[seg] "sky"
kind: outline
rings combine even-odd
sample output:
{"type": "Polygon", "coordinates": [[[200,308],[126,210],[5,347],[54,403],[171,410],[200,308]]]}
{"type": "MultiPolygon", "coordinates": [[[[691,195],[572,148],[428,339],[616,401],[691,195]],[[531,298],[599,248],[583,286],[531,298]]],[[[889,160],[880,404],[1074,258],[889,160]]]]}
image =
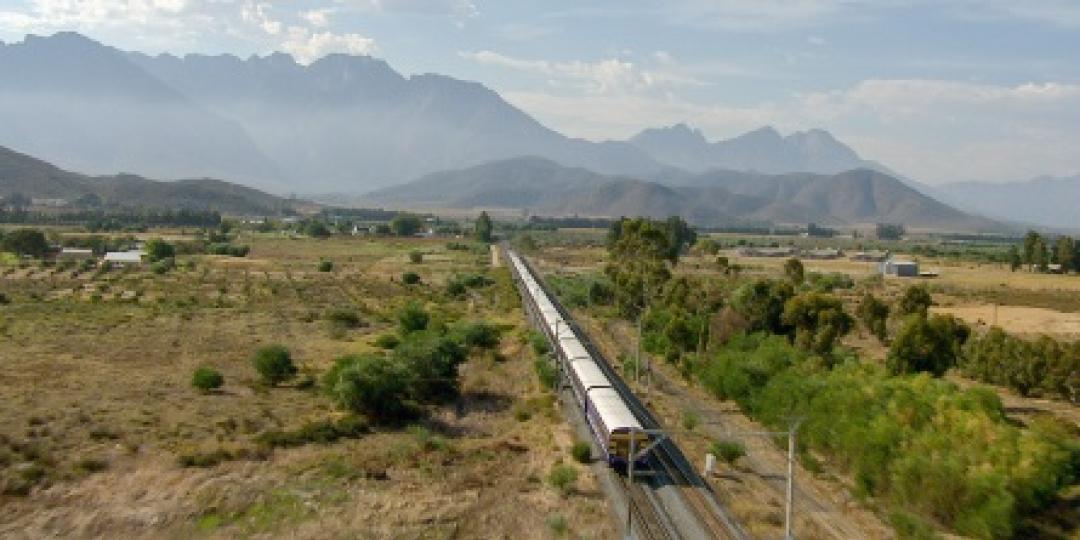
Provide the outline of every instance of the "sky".
{"type": "Polygon", "coordinates": [[[700,129],[710,140],[725,139],[768,124],[785,133],[812,128],[824,128],[863,155],[922,182],[1022,180],[1044,174],[1063,176],[1080,173],[1080,0],[280,0],[0,0],[0,41],[15,42],[27,35],[72,30],[121,49],[149,52],[251,55],[283,50],[307,64],[332,51],[381,57],[405,75],[433,72],[483,83],[545,124],[569,136],[598,140],[628,138],[643,129],[683,122],[700,129]]]}

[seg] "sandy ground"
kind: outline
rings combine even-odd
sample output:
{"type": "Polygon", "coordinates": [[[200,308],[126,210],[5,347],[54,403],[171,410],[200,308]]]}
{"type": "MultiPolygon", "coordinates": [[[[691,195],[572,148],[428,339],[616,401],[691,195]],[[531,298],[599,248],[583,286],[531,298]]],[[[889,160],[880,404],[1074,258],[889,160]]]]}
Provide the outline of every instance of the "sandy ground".
{"type": "Polygon", "coordinates": [[[569,537],[615,538],[616,524],[589,468],[571,460],[572,432],[536,380],[531,355],[519,340],[524,322],[506,278],[465,301],[448,301],[441,285],[449,274],[478,271],[474,254],[446,250],[444,241],[388,241],[252,239],[252,261],[242,263],[216,258],[199,259],[198,268],[157,276],[143,270],[107,274],[90,282],[103,296],[98,301],[81,295],[82,284],[46,273],[19,272],[0,280],[0,290],[13,300],[0,310],[0,482],[36,461],[48,477],[26,496],[0,495],[0,538],[419,538],[550,538],[563,529],[569,537]],[[256,435],[268,429],[294,430],[307,422],[334,419],[341,414],[323,392],[286,385],[269,389],[257,383],[248,358],[259,345],[277,342],[288,346],[302,369],[318,377],[337,355],[368,351],[375,336],[393,330],[395,307],[412,297],[426,303],[431,310],[467,320],[484,319],[506,326],[500,354],[475,352],[462,368],[462,396],[432,410],[414,426],[382,427],[357,439],[283,449],[202,468],[179,466],[178,455],[191,451],[254,449],[256,435]],[[213,365],[227,380],[219,393],[201,394],[191,388],[191,372],[199,365],[213,365]],[[336,334],[322,317],[328,309],[355,308],[364,326],[336,334]],[[577,485],[565,496],[548,484],[547,474],[560,461],[579,470],[577,485]],[[421,273],[425,284],[408,288],[392,281],[406,268],[421,273]],[[335,259],[333,273],[313,271],[322,256],[335,259]],[[413,248],[430,256],[419,266],[404,262],[413,248]],[[120,302],[112,294],[137,289],[139,298],[120,302]],[[95,470],[79,469],[83,458],[95,458],[95,470]]]}
{"type": "Polygon", "coordinates": [[[941,307],[933,307],[932,312],[950,314],[966,321],[974,326],[1000,326],[1012,333],[1033,335],[1044,334],[1067,339],[1077,339],[1080,335],[1080,313],[1066,313],[1049,309],[1019,306],[998,306],[989,304],[967,305],[941,307]]]}

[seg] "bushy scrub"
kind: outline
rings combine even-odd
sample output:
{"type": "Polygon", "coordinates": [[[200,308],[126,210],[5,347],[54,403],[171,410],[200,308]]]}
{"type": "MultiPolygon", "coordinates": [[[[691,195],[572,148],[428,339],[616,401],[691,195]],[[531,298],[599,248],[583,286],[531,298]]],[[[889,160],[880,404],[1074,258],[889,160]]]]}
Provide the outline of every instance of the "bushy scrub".
{"type": "Polygon", "coordinates": [[[415,272],[410,271],[402,273],[402,282],[408,285],[413,285],[421,283],[421,277],[415,272]]]}
{"type": "Polygon", "coordinates": [[[252,359],[253,366],[265,383],[274,386],[296,377],[298,370],[294,363],[290,352],[285,347],[278,345],[271,345],[258,350],[252,359]]]}
{"type": "Polygon", "coordinates": [[[1063,399],[1080,404],[1080,342],[1062,343],[1044,335],[1032,342],[1011,336],[995,326],[983,336],[970,339],[966,344],[958,364],[960,371],[966,376],[985,382],[1007,386],[1024,396],[1033,395],[1063,399]]]}
{"type": "Polygon", "coordinates": [[[978,538],[1010,538],[1024,514],[1045,506],[1057,490],[1076,479],[1080,453],[1072,428],[1045,417],[1024,430],[1006,420],[1001,402],[992,391],[980,387],[964,390],[927,374],[891,376],[878,367],[848,359],[830,369],[813,354],[793,347],[782,336],[739,336],[697,368],[703,385],[718,397],[735,400],[750,415],[775,428],[784,430],[790,417],[801,417],[800,446],[831,456],[838,465],[852,474],[860,494],[873,496],[895,508],[945,524],[957,532],[978,538]]]}
{"type": "Polygon", "coordinates": [[[220,372],[212,368],[203,366],[197,369],[193,372],[192,383],[193,387],[203,392],[210,392],[219,388],[224,385],[224,378],[220,372]]]}
{"type": "Polygon", "coordinates": [[[330,272],[334,269],[334,264],[331,260],[323,259],[317,265],[317,270],[320,272],[330,272]]]}

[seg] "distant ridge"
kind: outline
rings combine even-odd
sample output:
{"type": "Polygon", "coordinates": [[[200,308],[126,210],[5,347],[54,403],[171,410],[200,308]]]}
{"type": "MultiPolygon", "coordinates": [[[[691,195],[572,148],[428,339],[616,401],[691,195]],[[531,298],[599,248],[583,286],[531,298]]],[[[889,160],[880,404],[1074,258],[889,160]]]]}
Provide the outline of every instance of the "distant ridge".
{"type": "Polygon", "coordinates": [[[294,208],[295,203],[257,190],[218,180],[208,179],[191,179],[168,182],[155,181],[129,174],[93,177],[65,171],[46,162],[0,146],[0,196],[7,197],[17,193],[34,198],[63,199],[73,202],[81,197],[92,194],[100,198],[105,206],[116,208],[135,208],[213,210],[232,215],[275,215],[294,208]]]}
{"type": "Polygon", "coordinates": [[[833,174],[858,168],[873,169],[892,174],[889,170],[875,162],[862,159],[854,150],[839,141],[827,131],[814,129],[783,136],[771,126],[766,126],[729,139],[709,143],[700,131],[685,124],[678,124],[668,127],[647,129],[627,141],[660,161],[690,171],[699,173],[714,169],[732,170],[776,174],[795,172],[807,172],[823,174],[833,174]]]}
{"type": "Polygon", "coordinates": [[[814,223],[837,226],[883,222],[906,223],[912,228],[932,228],[963,231],[993,231],[1005,229],[1006,225],[965,213],[922,194],[889,175],[865,168],[829,175],[802,173],[771,175],[733,171],[717,171],[681,178],[675,183],[665,184],[622,176],[601,175],[585,169],[565,167],[545,158],[525,157],[488,163],[470,168],[433,173],[406,184],[369,193],[362,199],[365,203],[410,208],[511,208],[552,215],[575,215],[601,217],[628,215],[664,216],[679,214],[699,225],[750,223],[814,223]]]}
{"type": "Polygon", "coordinates": [[[1026,181],[1003,183],[975,182],[951,183],[935,187],[943,200],[966,210],[981,213],[992,217],[1046,227],[1080,230],[1080,174],[1069,177],[1057,177],[1043,176],[1026,181]]]}

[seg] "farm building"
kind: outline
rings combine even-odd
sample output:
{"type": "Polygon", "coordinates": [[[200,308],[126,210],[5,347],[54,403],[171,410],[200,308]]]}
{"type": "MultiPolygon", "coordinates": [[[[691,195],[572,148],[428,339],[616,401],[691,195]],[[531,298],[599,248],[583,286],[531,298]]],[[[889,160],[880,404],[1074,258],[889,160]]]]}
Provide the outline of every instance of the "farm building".
{"type": "Polygon", "coordinates": [[[881,274],[886,276],[909,277],[919,277],[919,267],[917,262],[890,259],[880,263],[880,270],[881,274]]]}
{"type": "Polygon", "coordinates": [[[796,252],[795,248],[791,247],[763,248],[751,247],[743,247],[738,250],[738,255],[745,257],[787,257],[794,256],[796,252]]]}
{"type": "Polygon", "coordinates": [[[57,260],[81,260],[93,258],[94,255],[92,249],[76,248],[70,248],[64,247],[57,255],[57,260]]]}
{"type": "Polygon", "coordinates": [[[105,254],[104,261],[107,263],[126,264],[142,264],[144,254],[146,253],[141,250],[128,250],[130,251],[116,252],[109,252],[105,254]]]}
{"type": "Polygon", "coordinates": [[[801,256],[806,259],[823,260],[827,260],[836,259],[842,256],[843,252],[841,250],[833,248],[824,248],[820,249],[811,249],[802,251],[801,256]]]}
{"type": "Polygon", "coordinates": [[[887,260],[890,255],[888,251],[861,251],[851,254],[850,258],[852,261],[867,262],[881,262],[887,260]]]}

